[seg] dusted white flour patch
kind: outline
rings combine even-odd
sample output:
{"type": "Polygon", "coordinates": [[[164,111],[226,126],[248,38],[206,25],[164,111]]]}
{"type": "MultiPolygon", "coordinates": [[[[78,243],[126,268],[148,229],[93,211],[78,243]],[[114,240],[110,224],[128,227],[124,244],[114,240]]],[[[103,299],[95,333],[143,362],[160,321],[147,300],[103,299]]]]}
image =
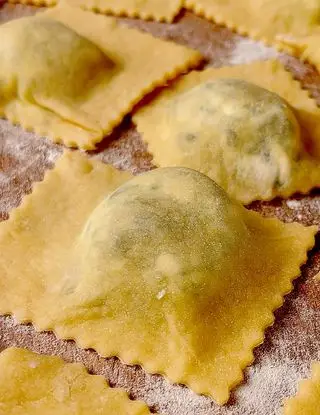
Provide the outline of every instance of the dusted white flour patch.
{"type": "Polygon", "coordinates": [[[261,42],[256,42],[249,38],[239,37],[232,52],[225,62],[227,64],[236,65],[245,64],[256,61],[261,60],[266,60],[276,58],[280,55],[275,49],[271,47],[267,47],[261,42]]]}
{"type": "Polygon", "coordinates": [[[295,209],[299,208],[301,203],[300,202],[299,200],[287,200],[286,202],[287,206],[291,209],[295,209]]]}

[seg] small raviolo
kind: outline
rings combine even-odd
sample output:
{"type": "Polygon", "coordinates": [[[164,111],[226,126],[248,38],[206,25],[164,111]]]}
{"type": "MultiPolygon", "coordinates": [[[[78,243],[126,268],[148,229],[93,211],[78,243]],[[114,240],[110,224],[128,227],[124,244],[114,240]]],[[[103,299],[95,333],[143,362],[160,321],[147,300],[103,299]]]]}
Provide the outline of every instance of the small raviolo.
{"type": "Polygon", "coordinates": [[[228,68],[210,69],[200,72],[192,72],[164,91],[153,101],[138,111],[133,118],[142,137],[147,143],[157,165],[161,167],[172,166],[185,166],[198,170],[212,178],[233,197],[243,203],[249,203],[254,200],[267,200],[279,196],[286,197],[296,192],[305,192],[320,184],[320,173],[319,160],[314,149],[319,145],[319,128],[313,129],[315,121],[320,121],[320,111],[313,100],[307,96],[291,78],[289,74],[275,62],[259,62],[254,64],[228,68]]]}
{"type": "Polygon", "coordinates": [[[66,146],[91,149],[118,125],[123,118],[144,95],[190,67],[195,66],[201,59],[200,53],[188,48],[158,39],[120,24],[114,18],[95,14],[65,5],[61,5],[51,10],[32,16],[10,21],[0,26],[0,53],[1,57],[0,74],[0,116],[4,117],[26,129],[30,129],[41,135],[48,136],[55,142],[63,142],[66,146]]]}
{"type": "Polygon", "coordinates": [[[74,338],[82,348],[93,348],[104,356],[118,356],[127,364],[141,364],[148,372],[164,374],[171,382],[184,383],[197,393],[211,395],[220,405],[228,401],[230,390],[243,379],[242,370],[254,360],[253,348],[263,341],[264,331],[274,320],[273,311],[282,304],[284,295],[292,289],[292,280],[300,274],[300,266],[307,260],[307,252],[314,244],[315,227],[304,227],[298,223],[285,224],[276,219],[265,219],[229,198],[225,191],[205,175],[187,168],[169,168],[157,169],[131,179],[129,175],[75,153],[65,153],[56,166],[11,215],[9,220],[0,224],[0,313],[14,315],[20,321],[32,321],[38,330],[52,329],[61,338],[74,338]]]}
{"type": "Polygon", "coordinates": [[[18,4],[16,3],[28,4],[32,4],[36,6],[53,6],[60,3],[66,3],[74,7],[80,7],[87,10],[97,11],[101,13],[114,14],[112,15],[123,16],[136,17],[148,20],[152,19],[163,22],[172,22],[174,18],[179,12],[183,5],[183,0],[101,0],[9,0],[9,3],[18,4]]]}
{"type": "Polygon", "coordinates": [[[68,364],[58,357],[40,355],[25,349],[10,348],[0,352],[0,413],[4,415],[59,415],[82,414],[99,415],[103,414],[114,415],[146,415],[150,413],[146,405],[141,402],[130,400],[125,391],[108,387],[106,379],[101,376],[94,376],[87,373],[85,367],[79,364],[68,364]]]}
{"type": "Polygon", "coordinates": [[[319,415],[320,395],[320,362],[314,362],[312,366],[312,374],[310,379],[306,379],[301,381],[299,385],[297,394],[293,397],[285,400],[283,414],[286,415],[319,415]]]}
{"type": "Polygon", "coordinates": [[[243,35],[247,35],[271,45],[284,49],[284,45],[280,45],[277,41],[277,36],[286,34],[293,35],[307,35],[320,28],[320,4],[318,0],[253,0],[186,0],[185,6],[198,14],[214,21],[218,24],[227,26],[229,29],[234,30],[243,35]]]}

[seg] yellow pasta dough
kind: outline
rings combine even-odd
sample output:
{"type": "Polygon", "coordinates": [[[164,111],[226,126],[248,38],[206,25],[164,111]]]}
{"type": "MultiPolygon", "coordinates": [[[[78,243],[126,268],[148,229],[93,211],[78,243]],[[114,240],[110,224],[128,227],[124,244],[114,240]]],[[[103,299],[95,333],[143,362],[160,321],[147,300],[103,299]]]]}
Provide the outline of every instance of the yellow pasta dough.
{"type": "Polygon", "coordinates": [[[0,414],[5,415],[83,415],[87,414],[94,415],[146,415],[150,413],[147,407],[141,402],[130,401],[127,394],[123,390],[109,388],[105,379],[101,376],[89,375],[81,364],[67,364],[58,357],[40,355],[24,349],[10,348],[3,351],[0,355],[0,414]]]}
{"type": "Polygon", "coordinates": [[[64,154],[55,167],[12,214],[7,222],[0,224],[0,313],[12,313],[21,321],[33,321],[37,329],[53,329],[61,338],[74,338],[82,348],[95,348],[102,356],[118,355],[125,363],[140,363],[148,372],[164,374],[170,381],[189,385],[196,393],[210,394],[220,405],[228,400],[230,389],[241,381],[243,368],[253,361],[253,348],[262,342],[265,328],[274,321],[273,311],[282,304],[284,295],[292,289],[292,281],[300,272],[299,267],[307,260],[306,251],[313,246],[316,227],[306,228],[298,224],[285,224],[275,219],[265,219],[228,198],[226,193],[209,178],[194,170],[183,168],[157,169],[127,181],[130,176],[96,162],[91,162],[78,154],[64,154]]]}
{"type": "Polygon", "coordinates": [[[183,5],[183,0],[9,0],[10,3],[14,3],[33,4],[38,6],[43,5],[51,6],[60,3],[66,3],[72,6],[84,8],[84,9],[98,11],[104,13],[108,13],[116,15],[134,17],[139,17],[143,19],[154,19],[158,21],[172,22],[174,18],[180,11],[183,5]]]}
{"type": "Polygon", "coordinates": [[[293,34],[298,34],[305,35],[320,27],[320,4],[318,0],[240,0],[186,0],[185,5],[197,13],[215,21],[216,23],[224,25],[233,30],[237,31],[241,34],[250,36],[263,41],[268,44],[272,44],[279,46],[276,40],[276,35],[293,34]]]}
{"type": "Polygon", "coordinates": [[[301,381],[298,390],[297,395],[294,397],[286,400],[284,404],[284,415],[319,415],[320,395],[320,362],[314,362],[312,369],[312,375],[311,379],[301,381]]]}
{"type": "Polygon", "coordinates": [[[114,128],[131,109],[145,94],[198,62],[201,58],[198,52],[151,36],[118,24],[113,18],[95,15],[77,8],[61,6],[41,14],[12,21],[0,26],[0,53],[1,57],[0,76],[0,115],[42,135],[49,135],[55,142],[62,142],[68,146],[90,149],[114,128]]]}
{"type": "Polygon", "coordinates": [[[285,197],[297,192],[307,192],[313,187],[320,185],[320,112],[315,103],[283,67],[277,61],[267,61],[245,65],[206,70],[201,72],[194,71],[176,82],[171,88],[167,88],[153,101],[138,111],[133,118],[142,137],[147,143],[157,165],[161,167],[170,166],[185,166],[201,171],[213,179],[233,197],[245,204],[258,199],[266,200],[279,196],[285,197]]]}
{"type": "Polygon", "coordinates": [[[101,12],[110,13],[117,15],[123,15],[133,17],[139,17],[145,19],[153,19],[161,21],[171,22],[178,13],[182,7],[183,0],[64,0],[73,6],[79,6],[86,9],[97,10],[101,12]]]}
{"type": "Polygon", "coordinates": [[[320,53],[319,49],[320,37],[320,31],[318,30],[317,32],[313,32],[311,35],[302,37],[296,37],[291,35],[285,36],[278,36],[278,41],[283,44],[289,49],[291,53],[297,56],[304,61],[308,61],[312,64],[317,68],[318,72],[320,72],[320,53]]]}

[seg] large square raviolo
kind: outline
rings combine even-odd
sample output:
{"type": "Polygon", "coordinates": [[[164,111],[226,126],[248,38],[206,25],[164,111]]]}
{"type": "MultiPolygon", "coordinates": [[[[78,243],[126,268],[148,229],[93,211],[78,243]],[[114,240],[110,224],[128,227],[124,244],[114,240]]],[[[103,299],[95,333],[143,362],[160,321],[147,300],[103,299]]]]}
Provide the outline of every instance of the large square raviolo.
{"type": "Polygon", "coordinates": [[[254,200],[268,200],[278,196],[287,197],[297,192],[305,193],[320,185],[320,111],[316,104],[284,68],[278,61],[265,61],[250,64],[191,72],[163,91],[152,101],[137,112],[132,118],[159,167],[174,166],[184,166],[196,169],[212,178],[232,196],[239,201],[246,204],[254,200]]]}
{"type": "Polygon", "coordinates": [[[131,401],[125,391],[110,388],[102,376],[89,375],[83,366],[79,364],[67,364],[58,357],[40,355],[24,349],[10,348],[3,351],[0,355],[0,413],[4,415],[57,415],[82,414],[99,415],[103,414],[114,415],[146,415],[150,413],[146,405],[141,402],[131,401]]]}
{"type": "Polygon", "coordinates": [[[10,219],[0,225],[0,312],[12,314],[22,322],[32,321],[38,330],[52,329],[60,338],[74,338],[82,348],[95,348],[102,356],[118,356],[128,364],[141,364],[148,372],[164,374],[171,382],[184,383],[196,392],[211,395],[220,405],[228,400],[230,389],[243,380],[242,369],[253,361],[253,348],[263,341],[264,329],[274,322],[273,311],[282,304],[284,295],[292,289],[292,280],[300,274],[300,265],[306,261],[308,249],[313,246],[316,227],[306,228],[298,224],[285,224],[275,219],[265,219],[229,199],[226,193],[209,178],[193,170],[182,168],[157,169],[126,181],[130,176],[97,162],[90,162],[78,154],[62,156],[56,166],[12,214],[10,219]],[[111,194],[117,183],[123,185],[111,194]]]}
{"type": "Polygon", "coordinates": [[[314,362],[312,366],[312,375],[310,379],[306,379],[301,381],[299,385],[297,394],[293,397],[285,400],[284,405],[284,409],[283,411],[284,415],[319,415],[320,397],[320,362],[314,362]]]}
{"type": "Polygon", "coordinates": [[[155,38],[150,35],[126,27],[116,22],[115,18],[102,16],[67,6],[60,6],[44,13],[11,21],[0,26],[0,53],[1,57],[0,76],[0,115],[26,128],[35,130],[38,134],[48,136],[57,142],[62,142],[68,146],[90,149],[114,128],[141,98],[153,89],[199,62],[201,58],[199,53],[191,49],[155,38]]]}
{"type": "Polygon", "coordinates": [[[280,46],[275,38],[279,35],[289,34],[302,35],[310,34],[316,29],[320,28],[320,4],[318,0],[244,0],[186,0],[186,7],[207,18],[213,20],[217,23],[227,26],[229,29],[234,30],[243,35],[248,35],[256,39],[261,40],[270,45],[280,46]]]}

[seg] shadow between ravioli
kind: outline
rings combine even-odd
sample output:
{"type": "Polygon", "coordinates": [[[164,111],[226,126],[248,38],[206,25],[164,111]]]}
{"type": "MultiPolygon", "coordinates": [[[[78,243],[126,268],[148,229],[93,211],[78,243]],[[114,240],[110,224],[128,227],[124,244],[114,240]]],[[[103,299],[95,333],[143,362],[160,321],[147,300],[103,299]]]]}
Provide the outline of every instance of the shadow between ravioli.
{"type": "Polygon", "coordinates": [[[285,224],[275,219],[265,219],[234,201],[208,177],[190,169],[182,168],[157,169],[127,181],[129,176],[97,162],[89,162],[79,154],[66,154],[59,161],[56,167],[12,215],[9,221],[0,225],[0,263],[1,281],[0,313],[13,313],[21,321],[33,321],[38,329],[53,329],[60,338],[74,338],[82,348],[94,348],[103,356],[117,355],[128,364],[140,363],[148,372],[164,374],[170,381],[186,384],[197,393],[208,394],[221,404],[228,400],[230,389],[243,380],[242,370],[253,361],[253,348],[262,342],[265,328],[274,321],[273,311],[282,304],[283,296],[292,289],[292,280],[300,274],[299,266],[306,261],[308,249],[313,246],[316,227],[306,228],[298,224],[285,224]]]}

